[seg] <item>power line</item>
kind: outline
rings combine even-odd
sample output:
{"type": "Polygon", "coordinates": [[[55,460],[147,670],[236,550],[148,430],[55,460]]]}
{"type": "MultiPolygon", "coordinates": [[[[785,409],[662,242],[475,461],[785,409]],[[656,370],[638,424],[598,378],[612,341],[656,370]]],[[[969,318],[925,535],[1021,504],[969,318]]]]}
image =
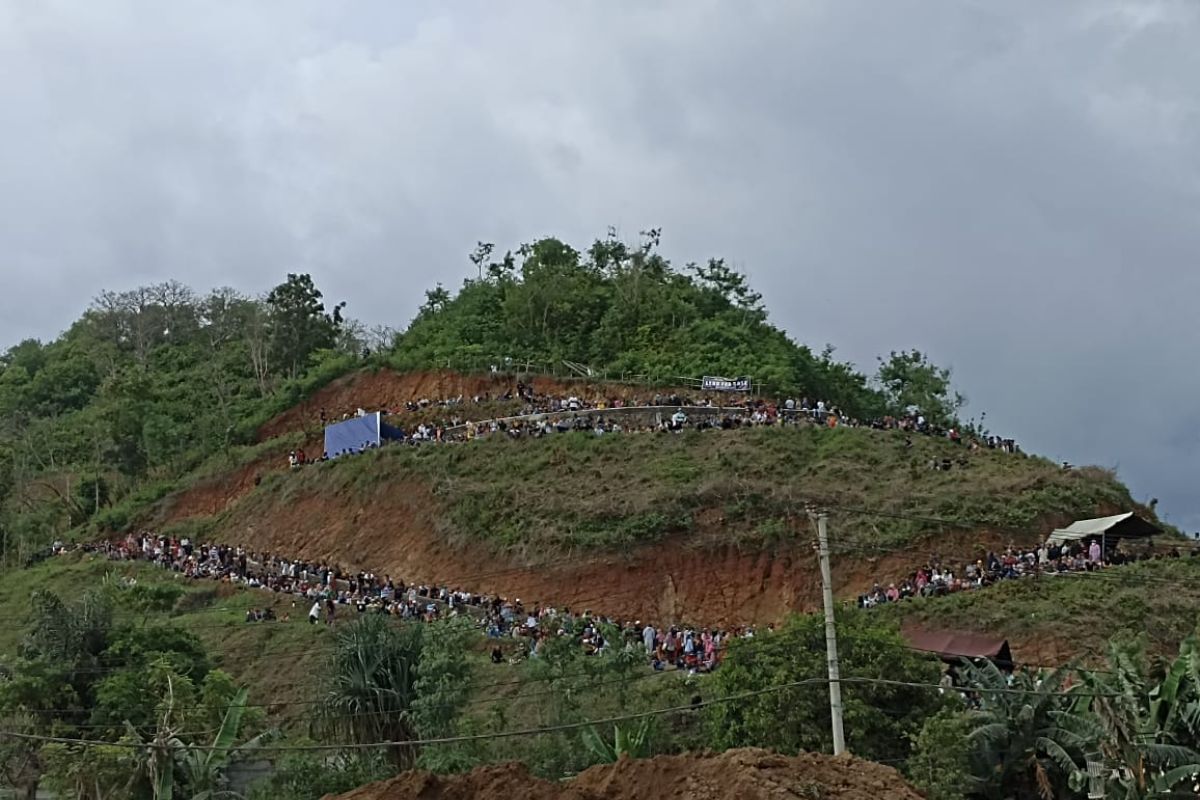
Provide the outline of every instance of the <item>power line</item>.
{"type": "MultiPolygon", "coordinates": [[[[256,751],[281,752],[321,752],[383,748],[412,747],[460,743],[553,733],[599,725],[605,725],[666,714],[690,711],[714,705],[745,700],[803,686],[830,683],[830,678],[809,678],[724,697],[698,701],[690,704],[558,725],[452,737],[336,744],[279,746],[265,745],[256,747],[256,751]]],[[[968,690],[951,689],[940,684],[904,681],[876,678],[840,678],[840,682],[898,686],[983,694],[1012,694],[1041,696],[1046,692],[1010,688],[974,687],[968,690]]],[[[57,737],[0,730],[0,735],[27,740],[87,746],[115,746],[143,750],[147,745],[135,743],[57,737]]],[[[1076,697],[1121,697],[1121,693],[1092,693],[1069,690],[1060,694],[1076,697]]],[[[189,748],[198,751],[214,751],[222,748],[200,745],[189,748]]]]}
{"type": "MultiPolygon", "coordinates": [[[[552,681],[594,676],[593,672],[578,671],[559,675],[533,676],[504,682],[464,685],[473,693],[483,689],[536,684],[552,681]]],[[[562,688],[535,692],[519,692],[514,695],[497,695],[493,697],[466,701],[461,704],[450,703],[436,704],[438,708],[463,706],[485,705],[512,699],[557,695],[562,695],[562,688]]],[[[661,676],[680,676],[681,671],[652,671],[595,682],[576,688],[590,690],[597,687],[629,683],[661,676]]],[[[309,706],[326,705],[329,700],[325,697],[303,700],[284,700],[261,703],[242,703],[241,707],[270,709],[280,706],[309,706]]],[[[23,713],[52,715],[59,714],[84,713],[91,709],[81,708],[34,708],[22,709],[23,713]]],[[[235,705],[222,706],[197,705],[187,706],[174,706],[175,710],[212,711],[227,710],[235,705]]],[[[397,713],[393,711],[374,711],[347,714],[321,715],[325,718],[331,716],[335,718],[397,713]]]]}

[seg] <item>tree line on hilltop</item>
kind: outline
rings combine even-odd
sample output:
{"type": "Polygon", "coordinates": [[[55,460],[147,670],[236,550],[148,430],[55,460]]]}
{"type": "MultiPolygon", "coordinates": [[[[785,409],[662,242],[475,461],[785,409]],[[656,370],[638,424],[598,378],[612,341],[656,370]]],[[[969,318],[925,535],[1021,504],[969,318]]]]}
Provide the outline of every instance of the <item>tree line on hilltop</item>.
{"type": "Polygon", "coordinates": [[[681,376],[750,376],[768,392],[824,400],[861,419],[918,407],[932,422],[951,423],[963,401],[950,387],[950,375],[916,351],[892,352],[872,378],[834,357],[832,346],[815,353],[770,323],[761,298],[743,275],[719,258],[677,269],[658,253],[659,231],[651,230],[634,246],[609,235],[581,251],[553,238],[541,239],[498,256],[492,244],[481,244],[471,256],[475,271],[454,294],[439,285],[431,290],[406,331],[368,327],[344,315],[345,302],[329,307],[309,274],[292,274],[263,297],[250,297],[226,287],[202,295],[175,281],[100,294],[78,320],[54,341],[24,340],[0,354],[0,557],[26,556],[66,529],[96,518],[108,527],[122,527],[132,506],[165,494],[181,476],[234,447],[252,444],[257,427],[337,376],[367,364],[405,369],[446,367],[475,372],[497,366],[585,363],[600,375],[670,382],[681,376]]]}

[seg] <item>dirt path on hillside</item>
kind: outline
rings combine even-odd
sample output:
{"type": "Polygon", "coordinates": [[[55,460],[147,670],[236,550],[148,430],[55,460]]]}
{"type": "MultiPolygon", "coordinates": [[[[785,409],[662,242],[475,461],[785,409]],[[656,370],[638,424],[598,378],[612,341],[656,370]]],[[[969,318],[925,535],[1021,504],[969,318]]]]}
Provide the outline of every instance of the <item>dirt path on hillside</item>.
{"type": "MultiPolygon", "coordinates": [[[[779,621],[790,612],[817,610],[820,600],[817,562],[809,542],[802,539],[784,543],[771,551],[696,544],[718,542],[725,524],[718,518],[701,518],[694,533],[623,551],[562,556],[535,568],[498,553],[482,542],[448,538],[444,530],[444,510],[428,488],[411,482],[403,490],[374,493],[369,502],[328,488],[293,497],[278,493],[231,507],[215,537],[221,541],[314,562],[331,562],[353,571],[365,570],[414,582],[425,582],[577,610],[591,610],[617,618],[719,626],[779,621]]],[[[835,561],[835,585],[838,596],[851,599],[877,582],[898,580],[935,549],[948,558],[973,557],[986,548],[1003,546],[1005,537],[982,534],[935,542],[874,557],[865,552],[835,561]]]]}
{"type": "MultiPolygon", "coordinates": [[[[265,474],[286,470],[286,454],[281,452],[202,480],[188,490],[166,497],[142,524],[154,530],[195,518],[224,514],[216,538],[227,543],[301,559],[394,576],[409,582],[425,582],[577,610],[591,610],[621,619],[717,626],[774,622],[793,612],[818,610],[820,598],[816,558],[806,537],[784,542],[769,550],[725,544],[735,533],[716,508],[699,514],[689,535],[615,552],[565,554],[534,568],[517,554],[500,554],[481,541],[449,535],[444,501],[417,478],[361,497],[327,488],[296,496],[283,492],[241,503],[265,474]]],[[[505,391],[513,386],[513,378],[459,375],[442,371],[400,374],[385,370],[347,375],[264,427],[262,434],[272,435],[315,423],[322,407],[332,414],[357,407],[395,407],[409,400],[505,391]]],[[[849,600],[878,583],[899,581],[935,551],[946,559],[959,560],[1006,546],[1008,535],[982,533],[935,537],[897,551],[877,555],[863,549],[834,560],[835,594],[849,600]]],[[[562,382],[538,378],[533,381],[536,392],[643,396],[652,391],[643,387],[562,382]]],[[[307,451],[319,451],[319,439],[314,439],[307,451]]]]}
{"type": "MultiPolygon", "coordinates": [[[[386,368],[375,372],[361,371],[337,379],[304,401],[266,423],[258,431],[259,442],[303,430],[304,442],[300,446],[311,457],[319,456],[325,448],[319,414],[323,408],[331,420],[359,409],[396,409],[411,401],[436,400],[459,396],[470,397],[486,394],[496,397],[515,388],[517,380],[511,376],[465,375],[443,370],[399,373],[386,368]]],[[[217,514],[227,509],[253,489],[257,481],[269,473],[287,470],[287,448],[282,446],[278,452],[265,455],[232,471],[207,477],[185,491],[170,495],[143,524],[154,529],[196,517],[217,514]]],[[[563,396],[576,395],[589,400],[601,398],[645,399],[657,392],[678,392],[700,397],[704,394],[681,388],[650,388],[623,384],[565,380],[536,376],[526,380],[537,394],[563,396]]]]}
{"type": "MultiPolygon", "coordinates": [[[[323,408],[331,419],[338,419],[344,414],[353,414],[360,407],[371,411],[402,408],[405,403],[424,399],[435,401],[459,396],[468,397],[486,394],[495,397],[515,389],[518,378],[501,375],[465,375],[445,370],[419,371],[399,373],[386,368],[373,372],[357,372],[334,381],[297,405],[263,425],[258,432],[259,442],[302,429],[313,438],[320,430],[320,413],[323,408]]],[[[676,391],[698,397],[703,394],[695,390],[659,388],[610,383],[531,376],[524,381],[539,395],[564,396],[575,395],[585,399],[647,398],[658,392],[676,391]]]]}
{"type": "Polygon", "coordinates": [[[894,768],[850,757],[837,758],[814,754],[786,757],[758,749],[738,749],[716,754],[691,754],[635,760],[625,758],[615,764],[592,767],[565,784],[534,778],[522,764],[510,764],[481,767],[463,775],[439,776],[424,772],[407,772],[391,780],[372,784],[327,800],[556,800],[779,800],[786,798],[820,798],[824,800],[920,800],[921,795],[911,788],[894,768]]]}

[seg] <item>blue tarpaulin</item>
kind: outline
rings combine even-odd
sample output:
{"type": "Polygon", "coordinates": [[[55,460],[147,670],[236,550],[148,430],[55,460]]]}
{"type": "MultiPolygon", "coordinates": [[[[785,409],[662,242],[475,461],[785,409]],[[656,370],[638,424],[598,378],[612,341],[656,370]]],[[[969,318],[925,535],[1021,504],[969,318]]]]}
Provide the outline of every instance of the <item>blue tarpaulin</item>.
{"type": "Polygon", "coordinates": [[[403,432],[382,422],[382,413],[376,412],[355,417],[325,427],[325,439],[324,450],[327,457],[333,458],[350,453],[358,453],[367,448],[380,446],[384,441],[403,438],[403,432]]]}

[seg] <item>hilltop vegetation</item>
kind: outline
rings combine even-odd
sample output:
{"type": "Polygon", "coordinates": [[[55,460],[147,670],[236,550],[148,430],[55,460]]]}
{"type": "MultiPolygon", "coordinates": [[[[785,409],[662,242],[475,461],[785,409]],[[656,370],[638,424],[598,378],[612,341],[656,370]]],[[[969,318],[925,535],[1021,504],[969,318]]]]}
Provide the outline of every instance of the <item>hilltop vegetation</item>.
{"type": "Polygon", "coordinates": [[[0,549],[5,557],[31,552],[72,526],[80,525],[141,490],[146,500],[162,493],[172,482],[211,455],[252,440],[256,426],[312,389],[355,365],[347,353],[356,346],[337,311],[327,315],[320,294],[307,276],[293,276],[259,301],[225,288],[201,297],[175,281],[125,292],[105,292],[59,339],[45,344],[27,339],[0,356],[0,549]]]}
{"type": "Polygon", "coordinates": [[[768,323],[761,295],[753,291],[744,276],[716,258],[678,270],[655,251],[659,233],[650,230],[639,247],[630,247],[611,236],[581,252],[555,239],[543,239],[491,261],[492,245],[483,244],[473,256],[480,273],[453,296],[440,286],[426,293],[426,300],[409,329],[399,336],[391,364],[401,369],[441,366],[471,370],[504,363],[556,364],[567,359],[609,376],[639,377],[648,382],[711,374],[734,376],[749,375],[772,391],[803,393],[833,401],[854,415],[871,416],[884,413],[888,399],[849,364],[834,361],[831,348],[817,355],[768,323]]]}
{"type": "Polygon", "coordinates": [[[595,373],[657,382],[705,374],[749,375],[767,392],[819,398],[863,418],[916,406],[937,423],[950,423],[962,400],[949,386],[949,375],[916,352],[894,352],[882,363],[876,381],[833,357],[831,347],[817,355],[770,324],[759,293],[719,258],[677,269],[657,253],[658,233],[651,230],[636,247],[607,237],[581,252],[555,239],[542,239],[495,260],[488,244],[471,256],[478,270],[454,296],[440,287],[430,290],[412,325],[398,335],[383,327],[370,330],[342,315],[344,302],[329,310],[309,275],[292,275],[262,298],[250,298],[226,287],[201,295],[176,282],[100,294],[79,320],[53,342],[23,341],[0,355],[0,553],[5,559],[34,551],[68,529],[93,521],[112,528],[124,525],[135,511],[177,487],[180,479],[213,457],[253,444],[259,426],[331,380],[363,366],[491,368],[562,366],[564,362],[587,364],[595,373]]]}

